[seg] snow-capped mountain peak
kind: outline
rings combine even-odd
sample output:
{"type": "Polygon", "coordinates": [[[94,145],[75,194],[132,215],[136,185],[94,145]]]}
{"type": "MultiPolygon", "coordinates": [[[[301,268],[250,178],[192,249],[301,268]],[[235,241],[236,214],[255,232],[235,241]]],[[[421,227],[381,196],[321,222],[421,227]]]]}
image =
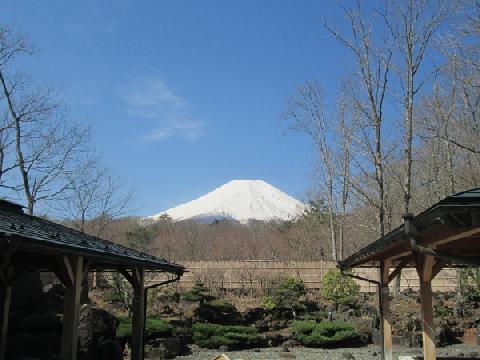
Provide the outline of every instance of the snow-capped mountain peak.
{"type": "Polygon", "coordinates": [[[223,185],[209,193],[194,200],[177,206],[150,217],[155,219],[163,214],[167,214],[175,220],[198,219],[232,219],[245,223],[252,219],[265,221],[274,220],[291,220],[299,216],[306,209],[304,204],[262,180],[233,180],[223,185]]]}

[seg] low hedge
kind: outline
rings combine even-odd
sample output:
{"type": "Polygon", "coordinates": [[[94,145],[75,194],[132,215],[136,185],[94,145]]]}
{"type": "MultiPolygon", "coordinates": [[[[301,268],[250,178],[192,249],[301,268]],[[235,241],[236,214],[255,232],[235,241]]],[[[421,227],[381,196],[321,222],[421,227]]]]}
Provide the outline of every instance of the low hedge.
{"type": "Polygon", "coordinates": [[[335,321],[322,321],[318,323],[313,320],[307,320],[305,321],[298,321],[294,322],[293,327],[296,339],[301,342],[304,346],[311,347],[329,348],[344,347],[357,347],[365,344],[365,339],[358,333],[355,330],[351,324],[345,322],[335,321]]]}
{"type": "Polygon", "coordinates": [[[199,346],[204,348],[215,349],[221,346],[228,346],[231,348],[249,348],[259,346],[263,343],[263,338],[259,336],[255,328],[246,326],[226,326],[217,324],[205,323],[200,323],[198,322],[193,324],[193,341],[199,346]]]}
{"type": "MultiPolygon", "coordinates": [[[[167,337],[172,336],[174,328],[173,326],[164,320],[157,318],[148,317],[146,320],[146,325],[145,329],[147,338],[152,335],[160,337],[167,337]]],[[[116,333],[119,338],[131,336],[131,325],[132,319],[125,317],[118,318],[119,322],[116,333]]]]}

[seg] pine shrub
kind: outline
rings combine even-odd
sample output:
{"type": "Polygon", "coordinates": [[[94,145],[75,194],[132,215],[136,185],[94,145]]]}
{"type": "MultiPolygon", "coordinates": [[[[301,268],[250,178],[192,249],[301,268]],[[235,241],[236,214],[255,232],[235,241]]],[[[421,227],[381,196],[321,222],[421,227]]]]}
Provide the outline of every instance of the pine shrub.
{"type": "Polygon", "coordinates": [[[193,337],[195,344],[204,348],[215,349],[221,346],[228,346],[231,348],[250,348],[262,345],[263,339],[258,334],[256,328],[245,326],[226,326],[217,324],[205,323],[200,323],[198,322],[193,324],[193,337]]]}
{"type": "Polygon", "coordinates": [[[304,346],[311,347],[331,348],[342,347],[355,347],[364,345],[364,340],[360,334],[356,332],[352,325],[348,323],[337,321],[330,322],[328,321],[324,321],[317,323],[312,320],[307,320],[305,321],[298,321],[294,322],[293,327],[296,339],[301,342],[304,346]]]}

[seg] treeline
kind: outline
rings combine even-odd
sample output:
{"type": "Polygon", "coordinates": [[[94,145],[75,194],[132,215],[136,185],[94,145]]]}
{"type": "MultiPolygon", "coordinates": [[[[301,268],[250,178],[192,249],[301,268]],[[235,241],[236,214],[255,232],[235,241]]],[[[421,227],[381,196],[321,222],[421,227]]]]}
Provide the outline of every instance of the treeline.
{"type": "MultiPolygon", "coordinates": [[[[234,221],[227,220],[205,223],[189,220],[175,222],[169,216],[165,215],[158,220],[131,218],[119,219],[112,223],[105,233],[104,237],[127,246],[168,259],[191,261],[203,260],[308,260],[331,259],[331,251],[329,239],[329,223],[327,210],[322,202],[312,203],[309,210],[302,216],[294,221],[280,222],[273,221],[269,222],[254,221],[244,224],[234,221]]],[[[354,242],[349,246],[345,247],[347,251],[354,251],[354,242]]],[[[365,236],[360,241],[366,242],[372,239],[365,236]]],[[[90,231],[87,223],[86,231],[93,233],[95,227],[90,231]]],[[[355,219],[351,218],[349,223],[355,219]]]]}
{"type": "Polygon", "coordinates": [[[323,22],[324,30],[343,47],[346,53],[343,75],[338,80],[338,92],[333,94],[324,92],[321,78],[310,80],[298,87],[296,92],[288,101],[281,117],[291,129],[307,134],[313,141],[319,156],[315,171],[313,189],[317,197],[325,199],[329,218],[331,259],[340,259],[351,253],[346,247],[360,247],[366,235],[372,240],[383,235],[400,224],[404,213],[418,213],[444,197],[480,185],[480,37],[480,2],[476,0],[455,1],[443,0],[386,0],[373,2],[354,1],[353,5],[344,7],[345,26],[340,31],[337,24],[323,22]]]}
{"type": "MultiPolygon", "coordinates": [[[[476,0],[387,0],[365,3],[357,0],[344,7],[345,26],[324,22],[323,29],[345,49],[344,70],[337,83],[338,93],[325,93],[321,79],[312,79],[299,86],[279,116],[290,129],[307,134],[315,145],[318,161],[314,169],[311,200],[314,205],[310,212],[295,222],[240,225],[236,223],[222,222],[209,225],[190,222],[173,223],[168,219],[142,227],[153,234],[146,248],[159,255],[176,259],[323,259],[336,260],[343,258],[366,243],[382,236],[400,224],[406,212],[418,213],[448,195],[480,185],[480,2],[476,0]]],[[[135,244],[142,240],[131,241],[134,235],[130,232],[125,241],[135,244]]]]}

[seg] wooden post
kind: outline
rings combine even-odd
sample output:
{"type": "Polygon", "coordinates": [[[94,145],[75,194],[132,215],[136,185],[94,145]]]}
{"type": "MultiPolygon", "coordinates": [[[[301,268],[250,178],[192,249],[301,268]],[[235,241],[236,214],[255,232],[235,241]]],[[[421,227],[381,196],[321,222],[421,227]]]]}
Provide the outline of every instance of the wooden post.
{"type": "Polygon", "coordinates": [[[6,355],[7,340],[8,334],[9,313],[10,307],[11,302],[12,290],[13,285],[18,278],[27,271],[26,267],[15,268],[11,266],[5,265],[5,269],[0,271],[0,341],[0,360],[4,360],[6,355]]]}
{"type": "Polygon", "coordinates": [[[384,360],[393,360],[392,339],[391,321],[389,301],[389,272],[390,268],[391,260],[382,260],[380,263],[379,275],[380,279],[379,294],[380,309],[380,313],[381,319],[380,319],[382,350],[382,355],[384,360]]]}
{"type": "Polygon", "coordinates": [[[419,276],[420,284],[421,317],[422,322],[423,351],[425,360],[436,360],[436,349],[434,341],[434,326],[433,317],[432,294],[431,280],[435,274],[433,271],[434,259],[432,256],[423,256],[418,258],[417,263],[417,271],[419,276]]]}
{"type": "Polygon", "coordinates": [[[84,260],[82,256],[74,257],[68,257],[64,256],[59,259],[60,266],[60,270],[63,274],[65,288],[64,299],[64,311],[62,333],[62,339],[60,355],[60,360],[76,360],[77,356],[78,336],[78,325],[80,302],[80,297],[82,285],[82,281],[84,276],[84,260]]]}
{"type": "Polygon", "coordinates": [[[133,307],[132,330],[132,337],[131,360],[143,360],[143,342],[145,318],[145,297],[144,284],[145,276],[144,269],[136,267],[132,269],[133,287],[133,301],[132,305],[133,307]]]}
{"type": "Polygon", "coordinates": [[[12,286],[8,284],[0,284],[0,296],[4,297],[1,301],[2,307],[1,305],[0,321],[1,325],[0,342],[0,360],[4,360],[5,358],[7,343],[8,329],[9,311],[11,299],[12,290],[12,286]]]}

